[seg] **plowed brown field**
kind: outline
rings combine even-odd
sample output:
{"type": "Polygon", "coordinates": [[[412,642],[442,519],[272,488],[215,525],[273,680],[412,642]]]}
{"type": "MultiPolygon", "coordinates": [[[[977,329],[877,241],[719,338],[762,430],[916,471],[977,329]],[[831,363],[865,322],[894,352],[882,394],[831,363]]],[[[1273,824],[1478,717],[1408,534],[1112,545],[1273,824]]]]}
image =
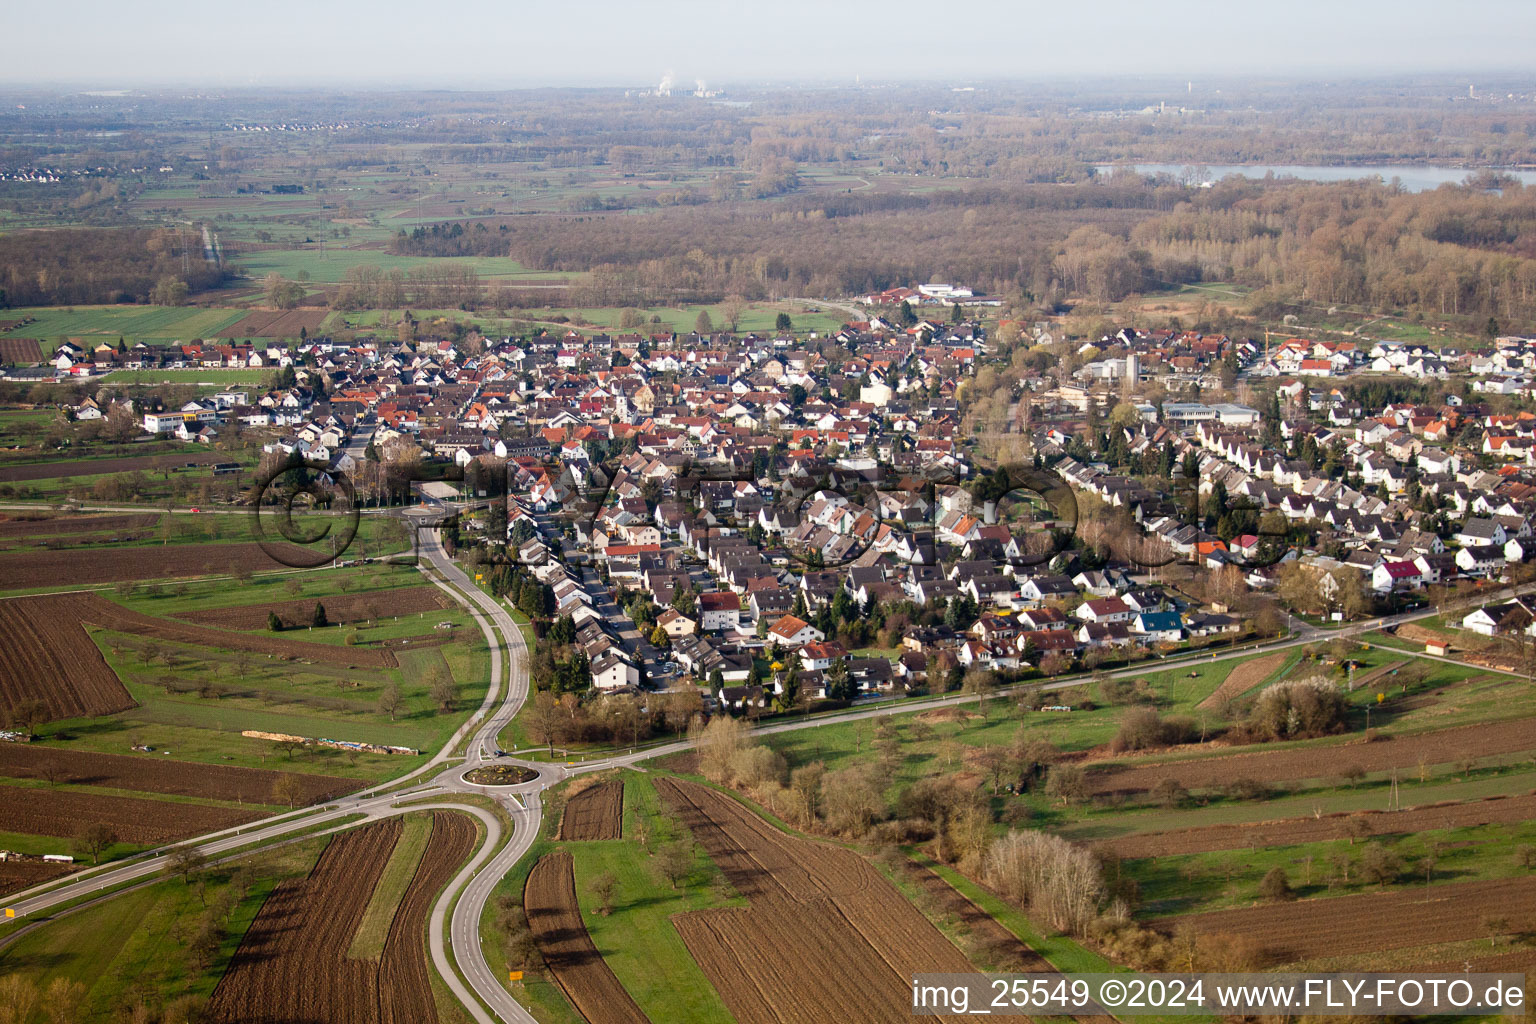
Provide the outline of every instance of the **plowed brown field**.
{"type": "Polygon", "coordinates": [[[430,901],[474,845],[475,826],[454,812],[436,812],[429,844],[396,912],[380,960],[348,960],[346,952],[403,828],[398,820],[385,821],[334,837],[306,879],[283,882],[271,893],[246,934],[209,1003],[207,1020],[224,1024],[432,1024],[437,1018],[426,966],[423,936],[430,901]]]}
{"type": "Polygon", "coordinates": [[[177,620],[159,618],[133,611],[93,593],[72,593],[14,600],[45,602],[50,614],[118,631],[176,643],[247,651],[290,660],[302,660],[345,667],[374,668],[396,667],[398,663],[392,652],[385,649],[314,643],[288,638],[280,634],[252,635],[194,625],[177,620]]]}
{"type": "Polygon", "coordinates": [[[134,756],[88,752],[24,744],[0,743],[0,775],[19,778],[47,779],[52,769],[54,782],[253,803],[272,803],[275,784],[285,778],[298,781],[301,804],[315,803],[363,787],[363,780],[252,768],[174,761],[151,754],[134,756]]]}
{"type": "Polygon", "coordinates": [[[41,362],[44,357],[39,340],[35,338],[13,337],[0,337],[0,363],[15,364],[28,364],[41,362]]]}
{"type": "Polygon", "coordinates": [[[1244,661],[1231,671],[1219,687],[1196,706],[1203,709],[1214,707],[1224,701],[1234,699],[1260,683],[1279,668],[1289,656],[1285,651],[1263,657],[1244,661]]]}
{"type": "Polygon", "coordinates": [[[142,845],[159,845],[190,836],[227,828],[263,816],[258,812],[234,808],[73,792],[66,789],[47,789],[0,785],[0,819],[6,831],[71,838],[88,826],[100,822],[111,826],[120,841],[142,845]]]}
{"type": "Polygon", "coordinates": [[[1151,763],[1089,764],[1088,784],[1095,793],[1148,791],[1161,780],[1170,777],[1190,789],[1220,786],[1240,777],[1269,782],[1331,777],[1342,774],[1346,768],[1357,766],[1368,772],[1416,767],[1421,758],[1432,765],[1465,758],[1511,753],[1536,748],[1536,719],[1521,719],[1458,727],[1415,735],[1387,736],[1369,744],[1360,740],[1333,746],[1279,746],[1231,749],[1243,752],[1151,763]]]}
{"type": "Polygon", "coordinates": [[[606,781],[582,790],[567,800],[561,820],[558,838],[563,841],[610,840],[621,838],[622,823],[623,781],[615,779],[606,781]]]}
{"type": "Polygon", "coordinates": [[[530,928],[555,981],[589,1024],[649,1024],[649,1018],[639,1009],[595,947],[581,917],[575,890],[573,862],[569,853],[560,850],[541,857],[525,881],[524,906],[530,928]]]}
{"type": "MultiPolygon", "coordinates": [[[[275,560],[256,543],[239,543],[29,551],[0,554],[0,579],[9,590],[110,583],[125,580],[147,580],[227,574],[236,570],[262,572],[284,569],[285,565],[275,560]]],[[[291,545],[281,545],[279,550],[291,552],[295,564],[307,564],[313,553],[291,545]]]]}
{"type": "Polygon", "coordinates": [[[0,895],[17,892],[68,873],[73,868],[67,864],[28,859],[0,861],[0,895]]]}
{"type": "Polygon", "coordinates": [[[317,333],[328,312],[327,310],[253,311],[233,325],[218,332],[217,337],[224,338],[298,338],[302,327],[311,335],[317,333]]]}
{"type": "Polygon", "coordinates": [[[695,783],[659,777],[656,788],[751,905],[747,908],[706,910],[679,915],[673,920],[688,948],[740,1024],[776,1024],[781,1021],[878,1024],[910,1017],[910,975],[921,972],[967,972],[974,970],[963,955],[867,862],[853,852],[783,834],[730,797],[695,783]],[[775,970],[762,970],[764,949],[774,950],[775,970]]]}
{"type": "Polygon", "coordinates": [[[1400,812],[1337,813],[1318,818],[1308,817],[1239,824],[1227,824],[1127,836],[1095,843],[1123,858],[1140,858],[1259,847],[1273,847],[1346,838],[1348,822],[1355,817],[1363,818],[1376,836],[1507,822],[1521,822],[1536,818],[1536,793],[1505,798],[1494,798],[1408,809],[1400,812]]]}
{"type": "MultiPolygon", "coordinates": [[[[328,596],[322,599],[328,621],[334,624],[362,621],[373,618],[440,610],[450,607],[450,601],[436,586],[417,586],[380,591],[328,596]]],[[[244,630],[267,630],[268,612],[275,612],[285,625],[290,627],[308,625],[315,605],[315,598],[257,604],[210,608],[181,614],[176,617],[196,624],[225,629],[244,630]]]]}
{"type": "Polygon", "coordinates": [[[1197,931],[1246,935],[1256,941],[1277,963],[1288,963],[1300,960],[1422,946],[1485,937],[1484,918],[1496,915],[1517,924],[1536,919],[1536,875],[1519,878],[1426,886],[1408,885],[1392,891],[1267,905],[1159,919],[1151,925],[1170,932],[1189,925],[1197,931]]]}
{"type": "Polygon", "coordinates": [[[0,483],[9,483],[68,477],[74,478],[139,470],[149,472],[172,468],[181,468],[188,464],[208,465],[232,460],[224,452],[190,451],[184,452],[102,459],[79,459],[55,462],[25,463],[0,467],[0,483]]]}
{"type": "Polygon", "coordinates": [[[24,699],[37,698],[45,703],[49,720],[106,715],[132,707],[135,702],[82,628],[77,616],[70,613],[71,599],[51,596],[0,601],[0,685],[0,707],[12,707],[24,699]]]}
{"type": "Polygon", "coordinates": [[[0,521],[0,537],[7,538],[31,536],[54,536],[81,533],[138,530],[155,526],[159,520],[158,514],[123,514],[119,515],[89,515],[31,518],[13,518],[0,521]]]}

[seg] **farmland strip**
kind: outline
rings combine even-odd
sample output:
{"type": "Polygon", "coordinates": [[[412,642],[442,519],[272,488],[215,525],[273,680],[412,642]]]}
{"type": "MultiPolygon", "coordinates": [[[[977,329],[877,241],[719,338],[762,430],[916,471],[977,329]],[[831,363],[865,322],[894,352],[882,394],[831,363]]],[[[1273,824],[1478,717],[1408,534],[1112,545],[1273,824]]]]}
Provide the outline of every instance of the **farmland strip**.
{"type": "Polygon", "coordinates": [[[559,839],[565,841],[613,840],[621,838],[622,822],[622,806],[624,787],[622,780],[613,779],[603,782],[581,791],[567,800],[560,824],[559,839]]]}
{"type": "Polygon", "coordinates": [[[292,779],[298,783],[300,803],[316,803],[362,787],[362,780],[253,768],[174,761],[149,755],[137,756],[98,753],[44,746],[0,743],[0,775],[157,793],[256,803],[274,803],[274,790],[279,780],[292,779]]]}
{"type": "Polygon", "coordinates": [[[524,905],[531,930],[558,985],[589,1024],[649,1024],[649,1020],[615,976],[594,945],[581,917],[575,890],[573,860],[569,852],[559,851],[543,856],[532,869],[525,884],[524,905]]]}
{"type": "Polygon", "coordinates": [[[141,845],[158,845],[189,836],[223,829],[263,816],[257,812],[234,808],[74,792],[62,790],[0,785],[0,821],[5,822],[5,831],[71,838],[90,825],[98,823],[109,825],[121,841],[141,845]]]}
{"type": "Polygon", "coordinates": [[[1368,773],[1416,767],[1421,759],[1428,764],[1446,763],[1464,758],[1512,753],[1536,748],[1536,721],[1525,718],[1463,726],[1413,735],[1382,735],[1376,743],[1357,740],[1339,745],[1321,746],[1314,744],[1239,749],[1243,752],[1147,763],[1129,762],[1089,765],[1088,783],[1095,793],[1143,791],[1170,777],[1187,788],[1218,787],[1242,777],[1273,782],[1327,777],[1357,766],[1368,773]]]}

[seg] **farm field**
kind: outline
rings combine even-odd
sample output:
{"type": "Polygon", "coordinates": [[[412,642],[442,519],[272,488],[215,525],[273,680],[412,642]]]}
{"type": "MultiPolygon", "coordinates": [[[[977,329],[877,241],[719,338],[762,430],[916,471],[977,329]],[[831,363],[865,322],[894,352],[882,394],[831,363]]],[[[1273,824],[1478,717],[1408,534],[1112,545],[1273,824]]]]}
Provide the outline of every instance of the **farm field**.
{"type": "Polygon", "coordinates": [[[12,483],[66,477],[82,477],[113,473],[140,471],[151,472],[172,469],[181,469],[190,465],[205,466],[216,463],[241,461],[238,457],[230,453],[210,451],[199,447],[188,447],[183,451],[164,454],[96,459],[90,458],[76,458],[63,461],[0,465],[0,483],[12,483]]]}
{"type": "Polygon", "coordinates": [[[42,788],[0,784],[0,819],[10,833],[69,838],[81,834],[89,825],[106,824],[115,834],[117,841],[134,846],[158,846],[186,837],[228,828],[264,815],[260,809],[165,801],[73,791],[69,789],[42,788]]]}
{"type": "Polygon", "coordinates": [[[560,851],[572,858],[577,898],[586,932],[625,991],[653,1022],[684,1020],[701,1024],[732,1024],[732,1017],[687,950],[672,922],[677,914],[693,910],[746,905],[730,888],[706,853],[689,841],[690,833],[661,803],[649,774],[625,772],[622,839],[563,843],[556,841],[568,784],[547,794],[540,838],[498,886],[481,926],[482,943],[494,969],[529,969],[516,993],[545,1024],[580,1024],[584,1020],[549,973],[524,961],[510,959],[497,906],[507,901],[521,902],[529,872],[546,853],[560,851]],[[673,885],[657,871],[664,850],[688,848],[688,873],[673,885]],[[607,876],[616,880],[610,903],[607,907],[592,891],[592,881],[607,876]]]}
{"type": "MultiPolygon", "coordinates": [[[[1488,936],[1487,920],[1495,916],[1514,922],[1530,921],[1536,913],[1536,876],[1521,878],[1448,884],[1427,890],[1413,885],[1399,890],[1258,906],[1155,920],[1152,925],[1164,928],[1187,927],[1203,933],[1223,933],[1250,936],[1260,942],[1273,963],[1283,965],[1386,950],[1405,950],[1488,936]]],[[[1394,956],[1396,963],[1413,964],[1413,953],[1394,956]]]]}
{"type": "Polygon", "coordinates": [[[0,521],[0,543],[13,538],[58,537],[76,534],[142,530],[159,525],[160,515],[153,513],[134,514],[130,513],[69,516],[33,515],[16,515],[0,521]]]}
{"type": "MultiPolygon", "coordinates": [[[[386,612],[390,615],[409,615],[446,609],[452,604],[438,587],[424,585],[394,589],[385,594],[367,592],[332,595],[323,601],[328,620],[334,623],[357,622],[379,617],[386,612]]],[[[175,616],[198,625],[224,629],[252,631],[268,629],[268,613],[275,613],[286,627],[308,626],[316,601],[312,600],[288,600],[261,604],[247,604],[197,610],[179,613],[175,616]]]]}
{"type": "MultiPolygon", "coordinates": [[[[144,1019],[168,1024],[197,1019],[235,954],[246,931],[275,888],[287,880],[304,880],[331,837],[301,837],[295,842],[204,867],[186,878],[169,876],[57,917],[0,947],[0,972],[13,993],[33,989],[43,995],[54,983],[72,982],[81,987],[60,1004],[57,989],[44,1005],[72,1024],[119,1024],[129,1006],[144,1019]]],[[[442,1024],[467,1024],[467,1019],[450,1006],[442,1024]]],[[[25,1024],[45,1024],[49,1017],[40,1011],[25,1024]]],[[[431,822],[426,815],[408,815],[407,820],[431,822]]]]}
{"type": "Polygon", "coordinates": [[[883,877],[854,852],[784,835],[726,795],[695,783],[665,778],[656,781],[664,800],[677,811],[734,887],[749,900],[748,908],[710,910],[681,915],[676,922],[685,944],[742,1024],[769,1024],[784,1019],[877,1024],[910,1014],[903,997],[912,972],[963,972],[971,970],[968,960],[883,877]],[[778,948],[780,970],[802,983],[787,987],[756,969],[757,950],[778,948]]]}
{"type": "Polygon", "coordinates": [[[62,337],[97,344],[122,337],[132,344],[138,341],[153,342],[188,341],[215,337],[220,330],[244,316],[246,311],[232,309],[125,305],[119,306],[37,307],[6,311],[6,319],[33,318],[33,322],[17,326],[2,334],[39,339],[45,353],[53,351],[55,339],[62,337]]]}
{"type": "Polygon", "coordinates": [[[1244,660],[1230,672],[1218,688],[1198,704],[1198,708],[1215,708],[1223,702],[1235,699],[1265,680],[1282,667],[1292,656],[1286,652],[1279,652],[1268,656],[1244,660]]]}
{"type": "Polygon", "coordinates": [[[0,712],[14,712],[31,696],[44,701],[41,714],[25,710],[41,742],[0,748],[1,774],[106,792],[207,798],[267,805],[305,804],[416,768],[428,754],[363,752],[242,735],[245,731],[386,745],[404,751],[437,750],[478,701],[488,685],[488,651],[459,606],[318,629],[241,632],[191,624],[174,614],[267,598],[311,609],[316,601],[367,606],[406,591],[416,603],[436,602],[414,568],[372,565],[293,577],[141,588],[116,600],[81,592],[0,600],[0,616],[13,640],[0,660],[0,712]],[[443,619],[454,624],[453,631],[432,628],[443,619]],[[128,753],[145,746],[154,754],[128,753]]]}
{"type": "MultiPolygon", "coordinates": [[[[24,589],[109,583],[119,581],[221,575],[234,571],[259,572],[281,567],[263,548],[254,543],[238,544],[189,544],[163,549],[152,547],[104,549],[87,552],[67,551],[35,551],[0,554],[0,576],[12,589],[24,589]]],[[[278,549],[301,564],[313,556],[305,549],[283,543],[278,549]]]]}
{"type": "Polygon", "coordinates": [[[1269,749],[1227,748],[1234,752],[1144,763],[1092,764],[1087,777],[1094,793],[1131,793],[1151,790],[1160,780],[1171,779],[1190,789],[1225,785],[1236,779],[1249,778],[1271,783],[1337,777],[1354,768],[1367,773],[1416,769],[1419,763],[1440,764],[1471,756],[1484,757],[1536,749],[1536,723],[1524,718],[1413,734],[1396,734],[1371,743],[1357,737],[1343,743],[1311,741],[1269,749]]]}
{"type": "Polygon", "coordinates": [[[602,782],[579,791],[567,799],[559,830],[558,838],[562,841],[581,841],[614,840],[621,838],[624,783],[616,779],[602,782]]]}
{"type": "Polygon", "coordinates": [[[524,891],[524,906],[530,928],[552,977],[589,1024],[650,1024],[650,1019],[642,1012],[603,959],[585,927],[576,896],[573,865],[570,853],[557,851],[543,855],[529,873],[524,891]]]}
{"type": "Polygon", "coordinates": [[[1488,797],[1484,799],[1419,807],[1395,812],[1334,812],[1327,815],[1236,824],[1219,824],[1160,832],[1146,832],[1104,841],[1098,845],[1120,857],[1130,859],[1215,851],[1275,847],[1330,840],[1348,836],[1353,819],[1360,818],[1371,835],[1382,836],[1485,824],[1521,822],[1536,818],[1536,793],[1488,797]]]}
{"type": "Polygon", "coordinates": [[[133,707],[133,699],[90,641],[78,615],[79,601],[76,594],[0,600],[0,630],[8,640],[0,654],[0,699],[9,710],[28,698],[42,701],[48,720],[97,717],[133,707]]]}
{"type": "Polygon", "coordinates": [[[360,787],[360,780],[264,769],[174,761],[156,754],[118,755],[61,749],[40,744],[0,743],[0,775],[12,778],[46,780],[56,789],[59,785],[104,787],[142,792],[260,804],[274,803],[274,793],[279,781],[295,786],[295,796],[304,804],[323,801],[360,787]]]}
{"type": "Polygon", "coordinates": [[[253,311],[234,323],[222,329],[217,336],[221,338],[266,338],[299,339],[302,331],[305,337],[318,334],[322,324],[329,315],[329,310],[296,309],[292,310],[253,311]]]}
{"type": "Polygon", "coordinates": [[[469,818],[447,811],[432,814],[432,834],[418,867],[398,904],[378,959],[352,959],[346,955],[403,830],[400,820],[391,820],[353,830],[332,839],[307,877],[278,884],[252,923],[209,1001],[208,1020],[233,1024],[286,1024],[298,1020],[324,1020],[347,1024],[430,1024],[440,1019],[432,994],[423,936],[430,903],[470,851],[477,831],[469,818]]]}
{"type": "MultiPolygon", "coordinates": [[[[381,248],[365,248],[359,247],[322,249],[315,247],[295,249],[262,249],[243,252],[233,257],[232,264],[258,282],[269,273],[277,273],[292,280],[302,271],[309,273],[311,284],[337,284],[344,280],[348,270],[355,266],[375,267],[384,270],[399,269],[405,271],[422,267],[443,268],[460,265],[475,270],[483,282],[490,281],[546,282],[563,283],[572,276],[564,273],[529,270],[515,260],[505,257],[418,257],[392,254],[381,248]]],[[[414,214],[416,207],[412,204],[409,211],[414,214]]]]}
{"type": "Polygon", "coordinates": [[[13,337],[0,334],[0,363],[16,365],[23,365],[41,362],[44,356],[40,343],[36,338],[13,337]]]}
{"type": "Polygon", "coordinates": [[[72,869],[71,865],[34,859],[9,859],[0,862],[0,895],[21,891],[69,873],[72,869]]]}

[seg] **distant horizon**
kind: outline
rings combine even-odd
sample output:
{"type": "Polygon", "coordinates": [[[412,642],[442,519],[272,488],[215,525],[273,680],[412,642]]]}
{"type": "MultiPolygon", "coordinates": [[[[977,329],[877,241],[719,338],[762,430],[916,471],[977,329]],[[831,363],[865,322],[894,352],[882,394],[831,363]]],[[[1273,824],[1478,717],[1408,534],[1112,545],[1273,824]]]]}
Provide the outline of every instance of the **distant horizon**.
{"type": "MultiPolygon", "coordinates": [[[[1272,71],[1228,72],[1192,78],[1182,75],[1130,73],[1088,75],[1072,72],[966,78],[861,76],[847,79],[820,77],[676,80],[670,99],[690,99],[698,82],[704,82],[712,98],[738,93],[911,88],[936,88],[960,93],[1042,86],[1058,88],[1082,85],[1085,91],[1169,90],[1168,102],[1186,95],[1211,97],[1230,87],[1259,90],[1297,85],[1320,88],[1414,83],[1420,89],[1446,86],[1463,95],[1467,87],[1502,89],[1517,87],[1536,95],[1536,70],[1485,67],[1407,72],[1284,74],[1272,71]]],[[[128,85],[115,79],[74,78],[9,80],[0,72],[0,94],[13,96],[27,93],[112,96],[157,95],[186,90],[204,90],[235,94],[295,94],[327,89],[360,94],[420,93],[479,94],[550,91],[633,92],[639,94],[657,91],[660,80],[532,79],[485,82],[434,80],[302,79],[238,82],[189,79],[140,80],[128,85]]]]}
{"type": "Polygon", "coordinates": [[[913,0],[847,0],[834,4],[779,0],[767,13],[697,0],[665,0],[647,5],[591,0],[560,9],[469,0],[438,16],[394,0],[341,0],[316,6],[295,0],[271,0],[257,12],[228,12],[176,0],[141,9],[97,0],[62,0],[57,4],[18,6],[4,17],[15,46],[0,69],[0,86],[8,88],[345,88],[372,91],[493,91],[542,87],[647,88],[669,73],[690,91],[697,79],[729,89],[800,82],[905,81],[974,82],[1055,78],[1104,79],[1156,69],[1158,77],[1372,78],[1430,74],[1481,76],[1523,73],[1536,35],[1536,6],[1511,0],[1471,0],[1451,8],[1431,0],[1294,0],[1282,10],[1226,8],[1216,17],[1190,22],[1130,0],[1103,0],[1090,10],[978,0],[951,18],[913,0]]]}

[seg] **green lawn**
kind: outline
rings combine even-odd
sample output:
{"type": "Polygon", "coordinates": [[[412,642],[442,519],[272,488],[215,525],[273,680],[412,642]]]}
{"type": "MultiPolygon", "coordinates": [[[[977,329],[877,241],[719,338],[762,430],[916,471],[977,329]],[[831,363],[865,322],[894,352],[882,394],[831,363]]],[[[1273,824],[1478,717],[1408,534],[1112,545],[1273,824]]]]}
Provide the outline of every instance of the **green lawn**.
{"type": "Polygon", "coordinates": [[[348,957],[356,959],[376,959],[381,956],[399,903],[416,872],[432,833],[433,821],[431,815],[410,815],[405,818],[402,833],[375,888],[347,953],[348,957]]]}

